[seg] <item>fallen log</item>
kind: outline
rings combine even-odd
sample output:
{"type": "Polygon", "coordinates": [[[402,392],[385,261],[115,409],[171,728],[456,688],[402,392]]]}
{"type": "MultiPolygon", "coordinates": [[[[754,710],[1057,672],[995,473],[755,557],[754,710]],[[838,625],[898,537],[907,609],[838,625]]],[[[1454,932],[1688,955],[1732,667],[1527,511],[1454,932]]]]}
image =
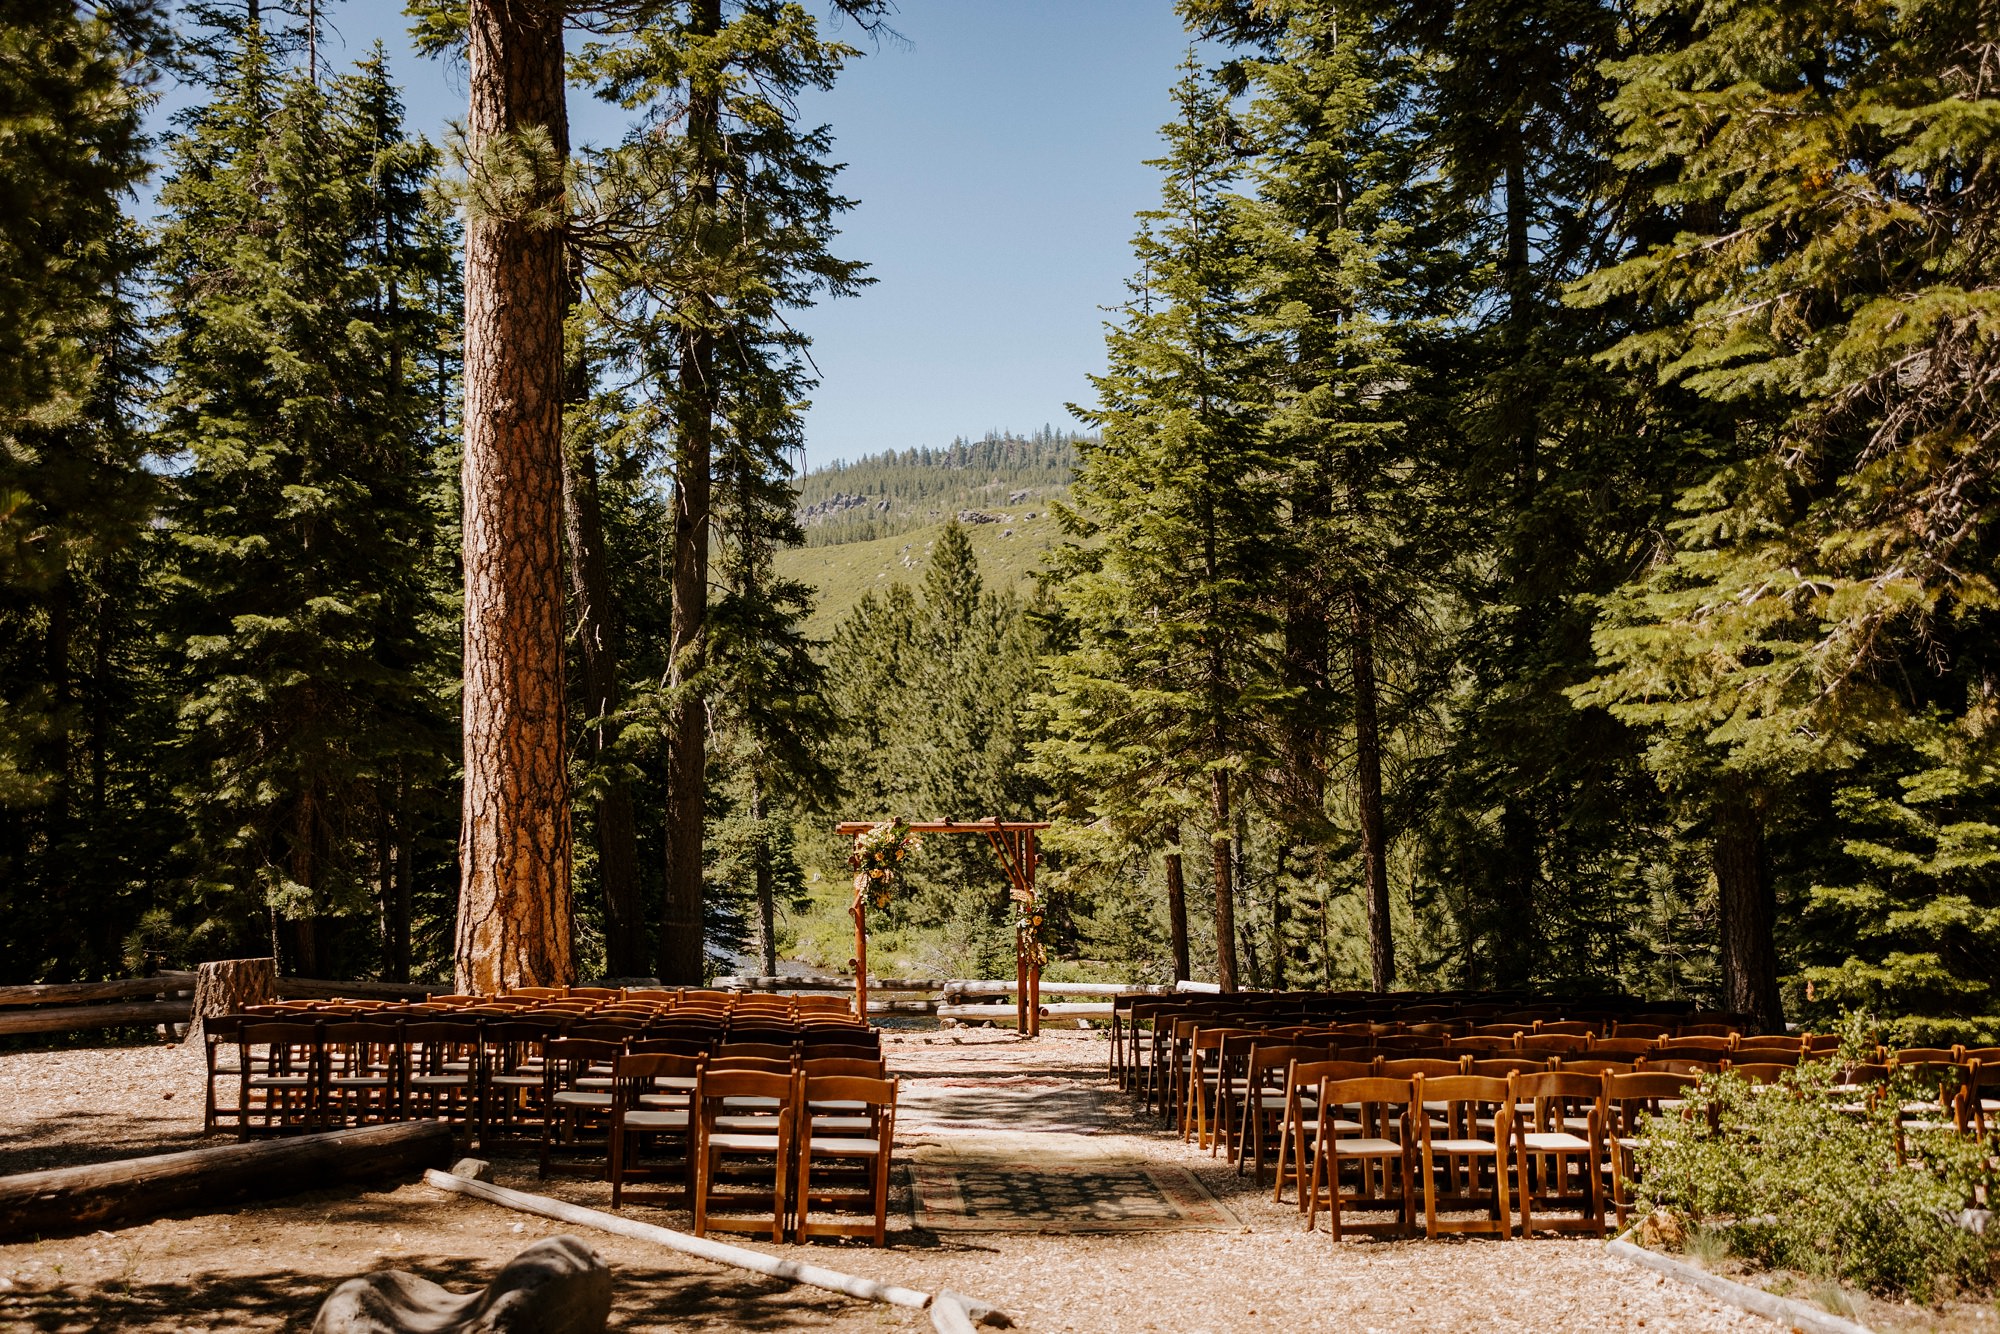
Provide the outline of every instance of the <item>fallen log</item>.
{"type": "Polygon", "coordinates": [[[0,1013],[0,1036],[71,1031],[167,1022],[186,1022],[191,1012],[191,1002],[186,999],[20,1010],[0,1013]]]}
{"type": "Polygon", "coordinates": [[[799,1284],[813,1286],[850,1296],[916,1310],[928,1308],[932,1294],[889,1284],[681,1232],[546,1197],[461,1178],[435,1169],[425,1172],[425,1184],[512,1209],[657,1244],[679,1252],[799,1284]]]}
{"type": "Polygon", "coordinates": [[[452,1152],[452,1128],[441,1122],[405,1122],[262,1142],[231,1145],[0,1177],[0,1236],[65,1233],[151,1217],[180,1209],[289,1194],[361,1179],[408,1172],[448,1161],[452,1152]]]}
{"type": "Polygon", "coordinates": [[[141,996],[154,997],[188,991],[193,983],[190,975],[181,975],[80,983],[35,984],[0,987],[0,1007],[72,1004],[123,999],[141,996]]]}
{"type": "MultiPolygon", "coordinates": [[[[1037,984],[1037,990],[1044,995],[1116,996],[1132,995],[1158,995],[1171,993],[1169,987],[1142,984],[1058,982],[1043,981],[1037,984]]],[[[948,982],[944,989],[944,998],[948,1001],[955,996],[1012,996],[1018,992],[1020,985],[1017,981],[965,980],[948,982]]]]}

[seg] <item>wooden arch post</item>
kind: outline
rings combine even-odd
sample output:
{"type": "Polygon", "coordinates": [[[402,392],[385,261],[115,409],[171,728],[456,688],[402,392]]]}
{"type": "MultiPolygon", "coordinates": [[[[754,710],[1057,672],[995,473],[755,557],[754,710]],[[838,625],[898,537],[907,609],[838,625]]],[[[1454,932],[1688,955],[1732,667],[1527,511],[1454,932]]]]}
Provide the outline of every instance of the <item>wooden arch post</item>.
{"type": "MultiPolygon", "coordinates": [[[[921,834],[972,834],[984,836],[998,857],[1010,883],[1010,896],[1022,918],[1033,917],[1037,904],[1035,884],[1038,861],[1038,831],[1048,827],[1048,822],[1004,821],[992,818],[978,821],[962,822],[947,820],[909,823],[911,831],[921,834]]],[[[1018,1031],[1027,1037],[1039,1036],[1041,962],[1031,954],[1029,932],[1017,926],[1016,934],[1018,1031]]],[[[868,991],[866,909],[865,893],[858,890],[851,911],[855,925],[856,1015],[866,1020],[868,991]]],[[[851,838],[876,828],[880,822],[848,821],[836,825],[836,834],[851,838]]]]}

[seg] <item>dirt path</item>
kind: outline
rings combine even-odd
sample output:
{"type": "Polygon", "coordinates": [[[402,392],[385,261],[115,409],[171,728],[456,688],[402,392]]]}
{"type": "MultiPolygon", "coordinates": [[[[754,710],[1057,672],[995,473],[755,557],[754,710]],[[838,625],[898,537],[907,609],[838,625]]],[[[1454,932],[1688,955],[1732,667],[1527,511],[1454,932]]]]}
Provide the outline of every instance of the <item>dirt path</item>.
{"type": "MultiPolygon", "coordinates": [[[[904,1087],[898,1126],[899,1198],[888,1250],[836,1243],[774,1248],[846,1271],[926,1289],[951,1287],[997,1303],[1034,1331],[1438,1330],[1442,1329],[1770,1331],[1773,1326],[1605,1256],[1592,1241],[1345,1243],[1303,1232],[1297,1212],[1142,1116],[1104,1078],[1105,1040],[1090,1033],[1052,1033],[1031,1044],[999,1032],[891,1035],[886,1046],[904,1087]]],[[[388,1190],[334,1192],[78,1237],[0,1246],[0,1329],[307,1330],[319,1297],[339,1278],[386,1264],[457,1286],[482,1282],[522,1246],[563,1228],[412,1184],[388,1190]]],[[[200,1066],[153,1049],[0,1055],[0,1172],[168,1149],[199,1141],[200,1066]]],[[[923,1317],[770,1283],[612,1236],[573,1229],[614,1265],[619,1330],[928,1329],[923,1317]]],[[[593,1180],[538,1180],[532,1161],[500,1160],[499,1183],[603,1208],[608,1188],[593,1180]]],[[[685,1214],[634,1206],[632,1215],[685,1229],[685,1214]]]]}

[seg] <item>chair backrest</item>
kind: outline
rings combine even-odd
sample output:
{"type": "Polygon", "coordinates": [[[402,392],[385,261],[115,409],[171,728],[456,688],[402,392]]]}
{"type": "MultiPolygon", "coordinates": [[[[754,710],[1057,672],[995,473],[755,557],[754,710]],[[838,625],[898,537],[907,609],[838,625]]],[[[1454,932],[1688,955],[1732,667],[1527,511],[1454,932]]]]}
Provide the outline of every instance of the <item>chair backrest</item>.
{"type": "Polygon", "coordinates": [[[1786,1034],[1782,1035],[1772,1034],[1738,1038],[1736,1048],[1738,1052],[1753,1051],[1764,1052],[1777,1051],[1800,1052],[1805,1051],[1807,1039],[1804,1035],[1786,1034]]]}
{"type": "Polygon", "coordinates": [[[747,1026],[732,1022],[728,1029],[727,1041],[729,1045],[767,1045],[782,1046],[789,1049],[799,1036],[795,1029],[760,1025],[747,1026]]]}
{"type": "Polygon", "coordinates": [[[896,1105],[900,1081],[890,1078],[835,1074],[822,1075],[807,1075],[803,1080],[803,1096],[808,1104],[833,1102],[852,1103],[893,1111],[896,1105]]]}
{"type": "Polygon", "coordinates": [[[1510,1040],[1520,1033],[1532,1030],[1532,1023],[1497,1022],[1477,1025],[1473,1027],[1467,1036],[1478,1037],[1504,1037],[1510,1040]]]}
{"type": "Polygon", "coordinates": [[[1898,1066],[1925,1064],[1960,1064],[1963,1059],[1963,1047],[1955,1046],[1950,1048],[1918,1047],[1898,1049],[1892,1053],[1890,1064],[1898,1066]]]}
{"type": "Polygon", "coordinates": [[[732,1037],[714,1048],[714,1056],[719,1059],[742,1058],[777,1060],[789,1063],[793,1055],[793,1047],[789,1044],[750,1042],[738,1042],[732,1037]]]}
{"type": "Polygon", "coordinates": [[[564,1032],[566,1037],[576,1039],[608,1041],[621,1045],[645,1031],[647,1027],[645,1021],[628,1021],[600,1022],[593,1016],[587,1021],[574,1024],[564,1032]]]}
{"type": "Polygon", "coordinates": [[[1659,1053],[1661,1056],[1717,1062],[1728,1059],[1733,1051],[1726,1042],[1697,1038],[1671,1038],[1663,1040],[1659,1053]]]}
{"type": "Polygon", "coordinates": [[[1375,1071],[1374,1062],[1342,1059],[1314,1059],[1316,1060],[1295,1062],[1289,1069],[1286,1082],[1295,1087],[1315,1087],[1325,1080],[1348,1080],[1372,1077],[1375,1071]]]}
{"type": "Polygon", "coordinates": [[[1634,1067],[1631,1061],[1592,1056],[1566,1057],[1561,1057],[1556,1068],[1566,1072],[1600,1075],[1629,1073],[1634,1067]]]}
{"type": "Polygon", "coordinates": [[[704,1068],[696,1090],[699,1098],[705,1105],[726,1098],[773,1098],[788,1106],[793,1103],[797,1082],[789,1070],[783,1073],[752,1070],[704,1068]]]}
{"type": "Polygon", "coordinates": [[[1612,1027],[1610,1036],[1614,1039],[1634,1038],[1653,1040],[1672,1036],[1674,1029],[1666,1024],[1647,1022],[1617,1022],[1612,1027]]]}
{"type": "Polygon", "coordinates": [[[620,988],[579,986],[572,986],[567,989],[565,998],[578,998],[594,1000],[620,1000],[623,994],[620,988]]]}
{"type": "Polygon", "coordinates": [[[780,1059],[738,1056],[730,1057],[712,1056],[707,1061],[707,1068],[716,1071],[748,1071],[789,1074],[794,1068],[790,1058],[780,1059]]]}
{"type": "Polygon", "coordinates": [[[1693,1022],[1676,1025],[1675,1039],[1698,1038],[1720,1038],[1727,1039],[1735,1035],[1738,1031],[1735,1025],[1719,1022],[1693,1022]]]}
{"type": "Polygon", "coordinates": [[[1516,1039],[1518,1052],[1525,1056],[1558,1056],[1587,1051],[1590,1045],[1589,1034],[1556,1033],[1552,1034],[1523,1034],[1516,1039]]]}
{"type": "Polygon", "coordinates": [[[1375,1039],[1375,1044],[1385,1055],[1404,1054],[1413,1056],[1445,1050],[1446,1040],[1431,1036],[1404,1033],[1378,1035],[1375,1039]]]}
{"type": "Polygon", "coordinates": [[[1513,1076],[1517,1100],[1548,1098],[1598,1100],[1604,1096],[1604,1080],[1601,1075],[1557,1070],[1541,1073],[1518,1073],[1513,1076]]]}
{"type": "Polygon", "coordinates": [[[1584,1036],[1594,1036],[1602,1030],[1603,1025],[1594,1022],[1579,1020],[1545,1020],[1538,1022],[1535,1031],[1536,1035],[1553,1034],[1584,1036]]]}
{"type": "Polygon", "coordinates": [[[560,987],[516,987],[506,992],[504,996],[531,999],[558,998],[564,994],[564,989],[560,987]]]}
{"type": "Polygon", "coordinates": [[[879,1057],[870,1058],[808,1056],[800,1062],[800,1071],[809,1080],[818,1077],[848,1076],[874,1078],[886,1078],[886,1061],[879,1057]]]}
{"type": "Polygon", "coordinates": [[[1439,1077],[1454,1076],[1462,1073],[1462,1064],[1458,1060],[1416,1057],[1417,1058],[1384,1059],[1379,1062],[1377,1073],[1385,1077],[1398,1078],[1409,1078],[1417,1076],[1434,1076],[1439,1077]]]}
{"type": "MultiPolygon", "coordinates": [[[[1423,1103],[1472,1104],[1496,1107],[1496,1137],[1503,1140],[1515,1106],[1508,1079],[1470,1075],[1448,1075],[1439,1077],[1421,1076],[1416,1087],[1416,1095],[1423,1103]]],[[[1432,1133],[1431,1117],[1427,1114],[1423,1119],[1426,1135],[1432,1133]]]]}
{"type": "Polygon", "coordinates": [[[1961,1059],[1968,1063],[1977,1062],[1982,1066],[1991,1069],[2000,1065],[2000,1047],[1972,1047],[1961,1049],[1961,1059]]]}
{"type": "Polygon", "coordinates": [[[882,1056],[879,1047],[871,1045],[850,1046],[829,1044],[803,1046],[798,1050],[802,1059],[819,1059],[823,1058],[881,1060],[882,1056]]]}
{"type": "Polygon", "coordinates": [[[864,1047],[879,1048],[880,1036],[878,1031],[858,1026],[842,1025],[802,1028],[798,1034],[798,1041],[804,1046],[829,1045],[851,1047],[864,1047]]]}
{"type": "Polygon", "coordinates": [[[1606,1097],[1613,1103],[1645,1102],[1654,1103],[1663,1099],[1681,1099],[1696,1082],[1696,1075],[1689,1073],[1662,1072],[1650,1069],[1629,1073],[1612,1073],[1604,1082],[1606,1097]]]}
{"type": "Polygon", "coordinates": [[[1543,1059],[1527,1057],[1501,1057],[1488,1059],[1476,1059],[1471,1062],[1467,1073],[1478,1076],[1503,1078],[1511,1074],[1531,1074],[1545,1072],[1548,1068],[1548,1062],[1543,1059]]]}
{"type": "Polygon", "coordinates": [[[1730,1057],[1730,1065],[1750,1063],[1795,1067],[1805,1059],[1807,1054],[1797,1048],[1781,1049],[1746,1047],[1739,1047],[1730,1057]]]}
{"type": "Polygon", "coordinates": [[[548,1040],[543,1047],[544,1067],[550,1078],[558,1083],[581,1076],[594,1064],[612,1064],[624,1053],[622,1042],[564,1037],[548,1040]]]}
{"type": "Polygon", "coordinates": [[[1618,1059],[1637,1059],[1659,1050],[1657,1039],[1642,1037],[1613,1037],[1593,1040],[1587,1051],[1590,1056],[1618,1059]]]}
{"type": "Polygon", "coordinates": [[[1370,1076],[1357,1078],[1323,1080],[1321,1087],[1322,1111],[1331,1106],[1350,1104],[1398,1104],[1408,1107],[1414,1103],[1415,1080],[1370,1076]]]}
{"type": "Polygon", "coordinates": [[[1681,1074],[1709,1074],[1718,1072],[1722,1068],[1721,1061],[1697,1059],[1680,1056],[1666,1056],[1657,1058],[1648,1057],[1645,1062],[1645,1070],[1681,1074]]]}

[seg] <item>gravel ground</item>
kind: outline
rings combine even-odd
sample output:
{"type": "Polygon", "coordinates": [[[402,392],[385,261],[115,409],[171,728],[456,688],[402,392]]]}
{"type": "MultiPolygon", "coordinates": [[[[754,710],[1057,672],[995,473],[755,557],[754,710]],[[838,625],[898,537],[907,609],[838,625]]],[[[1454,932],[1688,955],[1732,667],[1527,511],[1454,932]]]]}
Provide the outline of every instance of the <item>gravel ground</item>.
{"type": "MultiPolygon", "coordinates": [[[[906,1112],[898,1126],[899,1152],[1081,1158],[1106,1164],[1161,1163],[1187,1168],[1243,1220],[1241,1228],[1096,1234],[927,1232],[898,1217],[886,1251],[843,1242],[766,1249],[921,1289],[955,1288],[998,1305],[1030,1330],[1577,1330],[1770,1331],[1774,1326],[1657,1275],[1607,1258],[1591,1240],[1346,1242],[1304,1232],[1292,1203],[1276,1205],[1226,1166],[1139,1116],[1103,1075],[1107,1044],[1098,1034],[1053,1032],[1031,1045],[1000,1032],[898,1033],[887,1040],[892,1068],[906,1080],[906,1112]]],[[[0,1246],[0,1329],[307,1330],[319,1296],[340,1277],[389,1264],[456,1286],[482,1282],[510,1256],[535,1239],[568,1229],[607,1256],[618,1279],[617,1329],[927,1329],[922,1317],[769,1282],[605,1234],[572,1230],[413,1184],[390,1190],[332,1192],[77,1237],[0,1246]]],[[[200,1143],[201,1077],[199,1055],[165,1048],[0,1054],[0,1173],[174,1149],[200,1143]]],[[[538,1181],[532,1162],[500,1160],[498,1182],[602,1208],[609,1188],[591,1180],[538,1181]]],[[[633,1216],[685,1228],[686,1214],[633,1207],[633,1216]]]]}

